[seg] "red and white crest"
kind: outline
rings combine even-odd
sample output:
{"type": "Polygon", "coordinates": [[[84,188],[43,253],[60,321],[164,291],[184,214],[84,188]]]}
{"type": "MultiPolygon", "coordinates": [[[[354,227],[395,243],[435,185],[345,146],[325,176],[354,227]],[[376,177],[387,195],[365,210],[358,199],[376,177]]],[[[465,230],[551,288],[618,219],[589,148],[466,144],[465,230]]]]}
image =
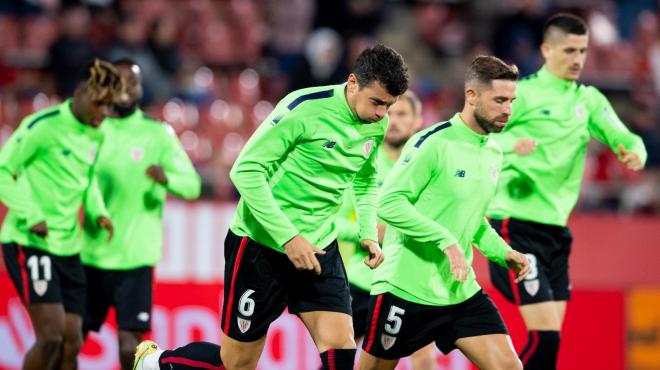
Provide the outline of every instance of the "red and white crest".
{"type": "Polygon", "coordinates": [[[535,280],[526,281],[524,282],[524,286],[528,294],[532,296],[535,296],[538,292],[540,284],[538,279],[533,279],[535,280]]]}
{"type": "Polygon", "coordinates": [[[499,172],[499,170],[496,166],[492,166],[491,169],[491,176],[494,184],[497,184],[499,172]]]}
{"type": "Polygon", "coordinates": [[[96,147],[92,147],[89,152],[89,158],[91,162],[95,161],[96,157],[97,149],[96,147]]]}
{"type": "Polygon", "coordinates": [[[131,150],[131,157],[134,162],[138,162],[142,160],[144,156],[144,149],[142,148],[136,147],[131,150]]]}
{"type": "Polygon", "coordinates": [[[237,318],[239,330],[243,333],[247,332],[248,331],[251,325],[251,320],[249,320],[243,319],[239,317],[237,318]]]}
{"type": "Polygon", "coordinates": [[[364,153],[365,157],[369,157],[370,154],[373,148],[374,142],[374,140],[373,139],[369,139],[365,142],[364,147],[364,153]]]}
{"type": "Polygon", "coordinates": [[[381,337],[381,343],[383,347],[385,350],[389,350],[394,344],[397,338],[386,334],[382,334],[381,337]]]}
{"type": "Polygon", "coordinates": [[[46,280],[37,280],[33,281],[33,287],[36,294],[40,296],[43,296],[46,292],[48,288],[48,281],[46,280]]]}

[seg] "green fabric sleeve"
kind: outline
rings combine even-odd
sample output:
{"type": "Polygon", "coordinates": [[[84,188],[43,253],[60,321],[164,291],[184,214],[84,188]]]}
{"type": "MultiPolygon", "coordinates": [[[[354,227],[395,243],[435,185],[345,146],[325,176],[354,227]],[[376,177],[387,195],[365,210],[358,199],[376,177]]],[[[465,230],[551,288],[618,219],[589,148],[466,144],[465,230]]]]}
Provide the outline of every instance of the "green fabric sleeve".
{"type": "Polygon", "coordinates": [[[165,146],[164,153],[161,164],[164,170],[168,180],[166,186],[167,190],[176,196],[185,199],[195,199],[199,197],[201,190],[201,179],[174,132],[168,125],[167,127],[165,137],[163,141],[165,146]]]}
{"type": "Polygon", "coordinates": [[[647,155],[647,151],[641,138],[630,131],[623,123],[618,116],[605,96],[594,87],[588,87],[590,94],[590,104],[589,131],[591,135],[600,141],[608,145],[616,154],[620,154],[618,147],[619,143],[628,151],[635,152],[644,165],[646,163],[647,155]]]}
{"type": "Polygon", "coordinates": [[[45,220],[45,214],[34,200],[32,192],[27,179],[21,178],[21,172],[40,152],[48,148],[49,136],[47,126],[42,124],[29,128],[19,128],[9,140],[0,153],[0,200],[19,217],[26,220],[26,224],[30,227],[45,220]]]}
{"type": "Polygon", "coordinates": [[[378,148],[374,147],[371,153],[371,156],[357,174],[353,184],[353,188],[355,196],[356,211],[359,225],[359,240],[371,240],[378,241],[377,226],[377,206],[378,190],[377,177],[376,160],[378,148]]]}
{"type": "Polygon", "coordinates": [[[512,249],[490,225],[484,217],[474,237],[474,244],[486,258],[508,269],[505,259],[507,253],[512,250],[512,249]]]}
{"type": "Polygon", "coordinates": [[[458,243],[457,238],[447,229],[428,217],[420,213],[414,205],[427,185],[435,175],[439,163],[434,145],[428,143],[417,148],[409,141],[401,157],[394,166],[384,183],[382,188],[379,202],[378,215],[381,219],[407,236],[424,243],[432,243],[442,250],[451,245],[458,243]]]}
{"type": "Polygon", "coordinates": [[[273,124],[263,124],[259,127],[248,141],[235,162],[230,172],[230,177],[253,216],[261,224],[278,246],[282,246],[300,233],[287,217],[279,206],[272,193],[267,180],[267,174],[289,151],[304,133],[304,123],[297,117],[295,112],[291,112],[276,123],[268,119],[266,121],[273,124]]]}

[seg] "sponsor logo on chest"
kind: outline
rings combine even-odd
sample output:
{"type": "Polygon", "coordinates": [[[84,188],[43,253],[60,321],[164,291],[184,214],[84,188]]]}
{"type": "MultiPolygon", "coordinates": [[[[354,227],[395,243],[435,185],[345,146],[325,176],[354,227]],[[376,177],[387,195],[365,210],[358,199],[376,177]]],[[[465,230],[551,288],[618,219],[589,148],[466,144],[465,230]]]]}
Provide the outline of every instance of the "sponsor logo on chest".
{"type": "Polygon", "coordinates": [[[134,161],[132,162],[137,162],[141,161],[144,157],[144,149],[139,147],[134,147],[136,148],[132,148],[130,152],[131,158],[134,161]]]}

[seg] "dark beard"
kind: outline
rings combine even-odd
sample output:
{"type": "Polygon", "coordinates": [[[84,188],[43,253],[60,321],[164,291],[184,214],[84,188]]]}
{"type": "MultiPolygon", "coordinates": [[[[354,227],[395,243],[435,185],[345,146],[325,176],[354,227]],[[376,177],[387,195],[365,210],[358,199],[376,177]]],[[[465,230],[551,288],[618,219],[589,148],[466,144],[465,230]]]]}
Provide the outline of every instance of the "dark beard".
{"type": "Polygon", "coordinates": [[[495,132],[500,132],[503,130],[502,129],[496,126],[490,121],[484,117],[480,115],[478,111],[476,110],[475,109],[474,116],[475,120],[485,133],[488,134],[495,132]]]}
{"type": "Polygon", "coordinates": [[[138,103],[136,102],[135,102],[127,106],[117,105],[116,106],[115,104],[113,108],[118,117],[122,118],[127,117],[131,115],[136,111],[138,107],[138,103]]]}
{"type": "Polygon", "coordinates": [[[403,138],[403,139],[395,141],[391,141],[385,140],[385,143],[391,147],[397,149],[398,149],[404,146],[408,140],[410,138],[403,138]]]}

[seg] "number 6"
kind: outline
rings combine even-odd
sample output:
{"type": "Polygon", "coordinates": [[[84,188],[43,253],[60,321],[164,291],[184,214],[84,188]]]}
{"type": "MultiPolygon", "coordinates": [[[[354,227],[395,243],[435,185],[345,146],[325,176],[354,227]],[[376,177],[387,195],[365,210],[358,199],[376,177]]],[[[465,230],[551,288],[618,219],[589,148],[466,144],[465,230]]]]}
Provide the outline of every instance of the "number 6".
{"type": "Polygon", "coordinates": [[[251,289],[247,289],[241,296],[239,300],[239,311],[242,315],[247,317],[251,316],[254,312],[255,305],[255,301],[248,297],[256,291],[251,289]]]}

